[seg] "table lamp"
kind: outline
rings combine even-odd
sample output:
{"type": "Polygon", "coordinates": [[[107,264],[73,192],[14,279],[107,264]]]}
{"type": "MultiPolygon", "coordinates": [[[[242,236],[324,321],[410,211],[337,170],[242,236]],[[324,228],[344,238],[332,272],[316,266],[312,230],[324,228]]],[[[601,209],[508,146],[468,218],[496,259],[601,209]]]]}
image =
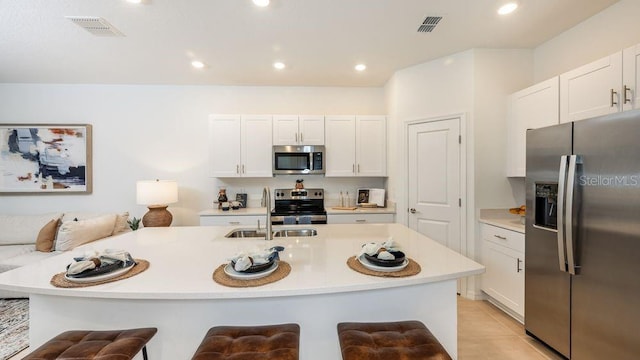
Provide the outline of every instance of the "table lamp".
{"type": "Polygon", "coordinates": [[[148,180],[144,181],[138,181],[136,185],[136,194],[137,204],[143,205],[147,205],[149,211],[143,216],[142,221],[144,227],[165,227],[170,226],[172,219],[172,214],[167,210],[168,204],[174,203],[178,201],[178,187],[176,181],[168,180],[148,180]]]}

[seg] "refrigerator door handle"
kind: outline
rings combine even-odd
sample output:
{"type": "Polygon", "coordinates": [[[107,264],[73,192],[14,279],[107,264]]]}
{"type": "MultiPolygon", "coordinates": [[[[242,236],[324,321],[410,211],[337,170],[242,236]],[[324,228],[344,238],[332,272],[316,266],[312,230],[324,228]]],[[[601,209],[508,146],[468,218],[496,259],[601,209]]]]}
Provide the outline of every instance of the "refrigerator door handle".
{"type": "Polygon", "coordinates": [[[573,213],[574,195],[576,171],[577,164],[581,163],[581,158],[577,155],[571,155],[569,158],[569,166],[567,180],[567,188],[565,221],[566,227],[565,234],[566,232],[566,245],[568,268],[568,272],[573,275],[576,275],[575,251],[573,231],[573,213]]]}
{"type": "Polygon", "coordinates": [[[568,156],[563,155],[560,159],[559,175],[558,180],[557,207],[557,238],[559,267],[561,272],[566,272],[567,270],[566,264],[565,241],[565,214],[564,210],[565,198],[565,189],[567,170],[567,160],[568,156]]]}

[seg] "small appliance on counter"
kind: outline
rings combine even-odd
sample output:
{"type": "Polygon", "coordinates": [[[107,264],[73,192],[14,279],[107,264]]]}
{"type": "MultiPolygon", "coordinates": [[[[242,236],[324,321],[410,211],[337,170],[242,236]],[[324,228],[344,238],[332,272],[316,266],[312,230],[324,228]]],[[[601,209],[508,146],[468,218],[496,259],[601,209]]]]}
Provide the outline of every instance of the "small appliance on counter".
{"type": "Polygon", "coordinates": [[[371,188],[366,189],[357,189],[358,196],[357,197],[357,205],[361,207],[385,207],[385,189],[371,188]]]}

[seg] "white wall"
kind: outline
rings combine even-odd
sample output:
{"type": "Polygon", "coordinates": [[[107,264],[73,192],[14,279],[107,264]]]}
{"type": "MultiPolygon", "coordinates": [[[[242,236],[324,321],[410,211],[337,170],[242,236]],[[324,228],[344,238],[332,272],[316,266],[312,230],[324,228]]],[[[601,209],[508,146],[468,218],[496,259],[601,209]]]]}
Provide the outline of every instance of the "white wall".
{"type": "Polygon", "coordinates": [[[640,43],[640,0],[622,0],[617,3],[539,46],[534,50],[534,83],[539,82],[621,50],[627,47],[640,43]]]}
{"type": "Polygon", "coordinates": [[[464,113],[469,113],[473,106],[473,51],[467,51],[404,69],[395,73],[386,86],[386,94],[389,112],[390,123],[389,130],[389,197],[395,200],[398,205],[397,221],[407,225],[407,212],[400,209],[407,209],[406,158],[406,145],[405,123],[412,120],[423,119],[444,115],[464,113]]]}
{"type": "MultiPolygon", "coordinates": [[[[466,145],[466,185],[467,195],[465,200],[466,234],[466,255],[475,259],[480,259],[477,231],[477,208],[511,207],[514,202],[510,185],[505,175],[506,153],[506,99],[509,94],[532,83],[532,50],[508,50],[474,49],[398,71],[386,85],[387,105],[391,122],[390,135],[389,192],[398,204],[397,222],[407,223],[407,200],[406,178],[407,168],[406,162],[405,123],[412,120],[425,119],[454,114],[464,114],[466,122],[463,126],[463,138],[466,145]]],[[[479,295],[479,285],[473,279],[469,279],[466,290],[470,298],[479,295]]]]}
{"type": "Polygon", "coordinates": [[[475,207],[477,212],[482,208],[504,208],[515,207],[517,203],[512,194],[512,189],[506,175],[507,151],[507,99],[510,94],[530,85],[532,81],[533,58],[532,51],[527,49],[509,50],[477,49],[475,53],[474,90],[474,112],[475,126],[474,130],[475,186],[475,207]]]}
{"type": "MultiPolygon", "coordinates": [[[[51,211],[127,211],[138,218],[146,212],[146,207],[135,204],[135,181],[145,179],[176,179],[179,185],[179,202],[168,207],[174,215],[174,225],[192,225],[198,223],[197,213],[211,206],[220,185],[228,186],[230,196],[242,188],[249,194],[249,200],[260,200],[262,186],[281,187],[292,187],[296,177],[280,177],[265,179],[252,179],[226,182],[208,177],[208,113],[290,114],[385,114],[384,88],[279,87],[181,86],[0,84],[0,123],[88,123],[93,125],[93,195],[66,195],[0,196],[0,213],[41,213],[51,211]]],[[[354,191],[359,187],[384,187],[383,179],[335,179],[307,176],[305,182],[306,187],[318,186],[327,188],[327,196],[334,197],[340,189],[354,191]]]]}

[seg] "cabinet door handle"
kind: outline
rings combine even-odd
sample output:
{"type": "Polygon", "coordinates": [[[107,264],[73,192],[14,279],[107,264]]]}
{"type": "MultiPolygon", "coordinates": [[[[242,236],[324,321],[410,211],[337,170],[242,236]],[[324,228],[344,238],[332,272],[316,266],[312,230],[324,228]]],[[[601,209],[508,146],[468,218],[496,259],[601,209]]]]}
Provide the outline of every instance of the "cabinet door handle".
{"type": "Polygon", "coordinates": [[[352,173],[355,173],[355,164],[352,164],[352,173]]]}
{"type": "Polygon", "coordinates": [[[366,219],[356,219],[355,222],[358,223],[363,223],[367,221],[366,219]]]}
{"type": "Polygon", "coordinates": [[[520,266],[522,262],[523,261],[519,258],[517,258],[517,271],[518,273],[522,271],[523,270],[520,266]]]}
{"type": "Polygon", "coordinates": [[[245,174],[245,166],[243,163],[242,168],[242,173],[245,174]]]}
{"type": "Polygon", "coordinates": [[[298,133],[296,133],[295,136],[295,141],[297,144],[298,140],[298,133]]]}
{"type": "Polygon", "coordinates": [[[239,174],[240,173],[239,166],[240,165],[236,165],[236,173],[239,174]]]}
{"type": "Polygon", "coordinates": [[[358,164],[357,167],[357,172],[360,173],[360,164],[358,164]]]}
{"type": "Polygon", "coordinates": [[[610,98],[610,107],[615,107],[613,106],[618,105],[618,101],[617,103],[614,98],[617,93],[614,89],[611,89],[610,98]]]}
{"type": "Polygon", "coordinates": [[[303,138],[303,133],[300,133],[300,142],[302,143],[304,141],[303,138]]]}
{"type": "Polygon", "coordinates": [[[238,221],[230,221],[229,224],[232,225],[238,225],[241,223],[238,221]]]}
{"type": "Polygon", "coordinates": [[[502,240],[506,240],[507,238],[503,236],[498,235],[494,235],[494,237],[495,237],[502,240]]]}
{"type": "Polygon", "coordinates": [[[623,89],[624,97],[624,104],[630,103],[633,101],[627,95],[630,91],[631,93],[631,88],[627,87],[629,86],[624,85],[623,89]]]}

